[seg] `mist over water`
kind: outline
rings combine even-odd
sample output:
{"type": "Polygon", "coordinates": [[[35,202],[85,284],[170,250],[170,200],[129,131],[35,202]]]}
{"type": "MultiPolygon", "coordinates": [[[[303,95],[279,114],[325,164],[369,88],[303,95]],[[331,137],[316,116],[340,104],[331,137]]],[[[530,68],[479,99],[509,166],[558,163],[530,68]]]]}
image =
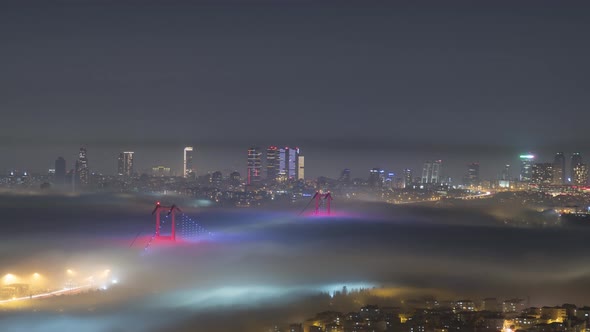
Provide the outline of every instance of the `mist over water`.
{"type": "Polygon", "coordinates": [[[339,216],[333,218],[298,216],[299,207],[284,211],[199,209],[190,201],[177,201],[188,215],[213,234],[197,242],[183,242],[177,245],[152,245],[144,249],[153,231],[153,198],[127,195],[52,196],[48,195],[3,195],[0,204],[2,215],[0,238],[0,272],[19,274],[41,271],[50,279],[58,279],[65,269],[73,268],[81,274],[100,269],[111,269],[118,279],[119,285],[104,293],[65,297],[47,306],[42,300],[32,308],[18,311],[6,310],[0,314],[0,331],[150,331],[181,330],[190,326],[209,331],[226,331],[239,326],[242,331],[254,330],[277,319],[302,320],[314,312],[327,309],[303,304],[307,297],[340,289],[345,285],[350,289],[375,287],[390,290],[400,297],[409,298],[430,294],[440,297],[468,297],[474,300],[485,297],[530,297],[531,305],[549,305],[565,303],[590,304],[588,257],[590,229],[559,227],[517,227],[504,224],[485,209],[390,206],[371,203],[338,203],[339,216]]]}

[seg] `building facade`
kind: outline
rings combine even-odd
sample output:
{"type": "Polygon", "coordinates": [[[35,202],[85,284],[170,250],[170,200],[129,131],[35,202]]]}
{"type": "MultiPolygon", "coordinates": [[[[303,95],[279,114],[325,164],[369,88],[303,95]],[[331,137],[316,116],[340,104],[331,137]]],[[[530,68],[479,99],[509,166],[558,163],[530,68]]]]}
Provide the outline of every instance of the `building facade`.
{"type": "Polygon", "coordinates": [[[193,147],[188,146],[190,147],[185,147],[183,151],[183,177],[187,178],[191,177],[194,178],[196,173],[194,168],[193,167],[193,155],[194,151],[193,147]]]}

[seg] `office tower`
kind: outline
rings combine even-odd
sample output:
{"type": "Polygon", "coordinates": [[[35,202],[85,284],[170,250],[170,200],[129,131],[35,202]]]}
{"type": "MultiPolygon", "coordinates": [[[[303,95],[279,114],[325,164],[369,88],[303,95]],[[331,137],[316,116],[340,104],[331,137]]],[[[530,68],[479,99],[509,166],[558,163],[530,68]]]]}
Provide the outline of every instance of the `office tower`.
{"type": "Polygon", "coordinates": [[[344,169],[341,173],[340,178],[339,176],[338,182],[346,184],[349,184],[351,181],[351,173],[350,169],[344,169]]]}
{"type": "Polygon", "coordinates": [[[261,160],[261,153],[259,147],[252,147],[248,149],[247,170],[247,184],[252,184],[259,183],[261,179],[261,167],[262,169],[261,160]]]}
{"type": "Polygon", "coordinates": [[[532,165],[531,178],[531,182],[537,184],[549,184],[553,183],[554,172],[553,169],[553,163],[536,163],[532,165]]]}
{"type": "Polygon", "coordinates": [[[478,186],[480,182],[480,167],[479,163],[476,162],[468,164],[466,177],[465,177],[464,181],[464,185],[469,187],[470,186],[478,186]]]}
{"type": "Polygon", "coordinates": [[[75,169],[76,173],[76,178],[79,184],[85,185],[89,185],[89,169],[88,165],[87,152],[86,148],[82,147],[79,151],[79,156],[77,162],[76,160],[76,165],[75,169]]]}
{"type": "Polygon", "coordinates": [[[287,166],[288,164],[288,170],[287,175],[288,173],[288,179],[296,179],[297,177],[297,165],[299,153],[299,148],[294,148],[296,149],[290,148],[292,149],[289,149],[287,166]]]}
{"type": "Polygon", "coordinates": [[[520,177],[520,181],[525,182],[530,182],[532,179],[532,168],[535,157],[534,155],[530,154],[522,154],[524,155],[520,155],[521,165],[520,177]]]}
{"type": "Polygon", "coordinates": [[[566,181],[566,173],[565,175],[566,167],[565,168],[566,163],[565,156],[563,152],[557,152],[554,158],[553,167],[553,178],[552,183],[555,185],[560,185],[565,183],[566,181]]]}
{"type": "Polygon", "coordinates": [[[508,164],[506,164],[502,170],[499,177],[499,180],[508,181],[512,180],[511,179],[511,174],[510,170],[511,166],[508,164]]]}
{"type": "Polygon", "coordinates": [[[423,165],[422,175],[421,179],[421,183],[429,183],[432,166],[432,164],[430,161],[426,161],[423,165]]]}
{"type": "Polygon", "coordinates": [[[273,182],[271,181],[276,181],[278,176],[280,167],[279,162],[279,151],[278,147],[274,146],[268,146],[266,153],[266,164],[267,180],[273,182]]]}
{"type": "Polygon", "coordinates": [[[298,179],[298,164],[299,160],[300,152],[299,148],[292,148],[287,147],[279,149],[279,169],[278,176],[281,181],[298,179]]]}
{"type": "Polygon", "coordinates": [[[58,157],[55,162],[55,183],[58,184],[62,184],[66,183],[66,162],[64,158],[62,157],[58,157]]]}
{"type": "Polygon", "coordinates": [[[381,174],[382,170],[379,168],[374,168],[370,170],[368,181],[368,185],[371,187],[380,187],[382,182],[381,178],[381,174]]]}
{"type": "Polygon", "coordinates": [[[572,155],[571,160],[570,171],[570,175],[569,175],[573,183],[574,181],[575,175],[575,169],[577,166],[582,164],[583,162],[581,154],[578,152],[574,152],[572,155]]]}
{"type": "Polygon", "coordinates": [[[303,180],[305,179],[305,175],[304,168],[305,170],[304,163],[304,156],[300,155],[298,156],[297,169],[297,180],[303,180]]]}
{"type": "Polygon", "coordinates": [[[126,152],[122,152],[119,154],[118,161],[118,175],[124,177],[128,178],[133,176],[133,162],[134,152],[128,152],[130,151],[126,152]]]}
{"type": "Polygon", "coordinates": [[[194,168],[193,167],[193,154],[194,152],[193,147],[185,147],[183,153],[183,177],[188,178],[194,178],[195,174],[196,173],[194,168]]]}
{"type": "Polygon", "coordinates": [[[413,177],[412,170],[408,168],[406,170],[405,168],[403,172],[404,180],[404,185],[403,183],[404,188],[406,188],[410,186],[413,182],[413,177]]]}
{"type": "Polygon", "coordinates": [[[573,169],[572,172],[573,172],[572,181],[574,185],[581,186],[587,186],[588,182],[588,174],[589,170],[587,165],[583,163],[577,163],[573,169]]]}
{"type": "Polygon", "coordinates": [[[427,161],[424,163],[421,182],[424,183],[439,183],[441,180],[441,170],[442,160],[437,160],[435,161],[427,161]]]}

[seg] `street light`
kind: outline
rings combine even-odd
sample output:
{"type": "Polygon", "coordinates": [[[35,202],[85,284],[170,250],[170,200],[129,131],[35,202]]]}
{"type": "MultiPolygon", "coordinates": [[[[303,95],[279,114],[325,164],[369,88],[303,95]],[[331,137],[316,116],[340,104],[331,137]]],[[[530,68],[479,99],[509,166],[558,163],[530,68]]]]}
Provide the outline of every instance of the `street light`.
{"type": "Polygon", "coordinates": [[[8,273],[3,278],[4,283],[7,284],[13,283],[17,281],[17,277],[15,275],[8,273]]]}

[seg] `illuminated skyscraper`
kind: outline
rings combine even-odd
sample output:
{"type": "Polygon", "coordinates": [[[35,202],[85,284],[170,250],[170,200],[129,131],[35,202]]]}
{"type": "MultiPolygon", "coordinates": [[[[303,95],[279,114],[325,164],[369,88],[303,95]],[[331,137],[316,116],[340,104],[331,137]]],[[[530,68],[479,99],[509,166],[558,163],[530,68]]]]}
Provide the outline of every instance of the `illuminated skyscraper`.
{"type": "Polygon", "coordinates": [[[507,181],[511,181],[511,173],[510,168],[512,167],[508,164],[506,164],[502,170],[499,177],[499,180],[507,181]]]}
{"type": "Polygon", "coordinates": [[[532,179],[532,168],[535,157],[534,155],[530,154],[523,154],[525,155],[520,155],[521,164],[520,181],[526,182],[530,182],[532,179]]]}
{"type": "Polygon", "coordinates": [[[62,157],[58,157],[55,162],[55,183],[58,184],[64,184],[66,181],[66,162],[64,158],[62,157]]]}
{"type": "Polygon", "coordinates": [[[261,153],[259,147],[252,147],[248,149],[247,170],[247,184],[252,184],[259,183],[261,179],[261,172],[262,168],[261,159],[261,153]]]}
{"type": "Polygon", "coordinates": [[[299,169],[298,165],[299,161],[300,152],[299,148],[292,148],[287,147],[279,149],[279,171],[278,176],[282,181],[289,180],[295,180],[299,179],[298,173],[299,169]]]}
{"type": "Polygon", "coordinates": [[[194,168],[193,167],[193,147],[185,147],[183,153],[183,177],[187,178],[192,177],[190,178],[194,178],[195,174],[196,173],[194,168]]]}
{"type": "Polygon", "coordinates": [[[586,164],[582,163],[578,163],[573,169],[573,174],[572,181],[574,185],[581,186],[587,186],[588,184],[588,176],[589,172],[588,167],[586,164]]]}
{"type": "Polygon", "coordinates": [[[274,146],[268,146],[266,153],[266,164],[267,180],[272,182],[277,180],[277,175],[278,177],[280,166],[279,161],[279,151],[278,147],[274,146]]]}
{"type": "Polygon", "coordinates": [[[552,163],[535,163],[532,167],[532,171],[531,182],[537,184],[550,184],[553,182],[554,172],[552,163]]]}
{"type": "Polygon", "coordinates": [[[424,164],[422,174],[422,183],[439,183],[441,179],[441,172],[442,160],[437,160],[435,161],[426,161],[424,164]]]}
{"type": "Polygon", "coordinates": [[[405,168],[403,172],[404,180],[404,188],[406,188],[410,186],[413,182],[413,177],[412,170],[408,168],[406,170],[405,168]]]}
{"type": "Polygon", "coordinates": [[[300,155],[298,156],[297,171],[297,180],[303,180],[305,179],[304,166],[304,156],[300,155]]]}
{"type": "Polygon", "coordinates": [[[84,185],[88,185],[89,183],[89,169],[87,156],[87,152],[86,148],[82,147],[83,148],[80,148],[78,160],[76,162],[76,169],[75,167],[78,183],[84,185]]]}
{"type": "Polygon", "coordinates": [[[132,176],[133,174],[133,160],[134,152],[122,152],[119,154],[118,161],[118,175],[121,176],[128,178],[132,176]]]}
{"type": "Polygon", "coordinates": [[[576,153],[573,153],[571,158],[570,173],[571,180],[575,183],[574,178],[575,180],[576,175],[576,171],[575,170],[577,166],[583,164],[583,160],[581,154],[578,152],[574,152],[576,153]]]}

